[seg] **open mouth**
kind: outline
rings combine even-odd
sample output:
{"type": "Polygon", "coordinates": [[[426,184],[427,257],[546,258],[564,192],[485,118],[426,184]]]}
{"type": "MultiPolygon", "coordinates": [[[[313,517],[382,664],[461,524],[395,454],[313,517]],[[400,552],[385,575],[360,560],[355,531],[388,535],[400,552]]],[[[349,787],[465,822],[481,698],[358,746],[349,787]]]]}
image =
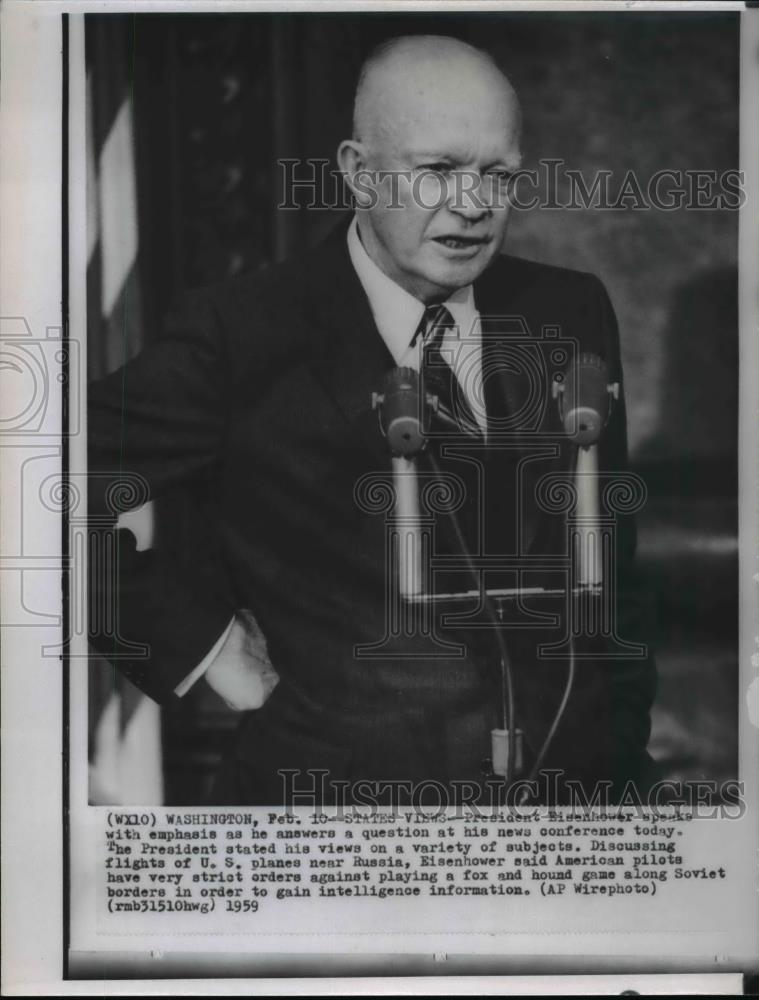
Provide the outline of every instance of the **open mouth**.
{"type": "Polygon", "coordinates": [[[434,241],[450,249],[461,250],[473,249],[484,245],[488,241],[483,238],[479,238],[459,236],[442,236],[440,237],[435,237],[434,241]]]}

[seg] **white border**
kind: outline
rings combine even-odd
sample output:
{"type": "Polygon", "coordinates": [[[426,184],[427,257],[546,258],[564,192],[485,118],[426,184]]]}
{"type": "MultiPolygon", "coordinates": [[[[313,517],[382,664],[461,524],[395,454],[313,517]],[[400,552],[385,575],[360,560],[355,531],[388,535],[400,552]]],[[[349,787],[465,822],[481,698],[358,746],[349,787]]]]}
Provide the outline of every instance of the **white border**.
{"type": "MultiPolygon", "coordinates": [[[[32,990],[60,981],[62,965],[62,776],[60,767],[62,738],[62,674],[59,660],[41,657],[41,644],[60,642],[60,628],[4,628],[3,640],[2,757],[3,828],[2,833],[3,964],[5,984],[32,990]]],[[[2,9],[2,72],[0,76],[0,112],[2,124],[0,182],[2,241],[0,248],[0,316],[25,316],[35,337],[44,337],[47,326],[62,326],[61,305],[61,20],[42,7],[8,5],[2,9]]],[[[13,461],[19,449],[5,449],[9,439],[4,435],[0,454],[3,497],[0,547],[4,557],[18,553],[22,510],[17,467],[13,461]]],[[[44,440],[56,447],[60,433],[61,388],[51,379],[51,397],[41,437],[20,446],[23,453],[30,452],[44,440]]],[[[60,559],[60,522],[43,516],[33,532],[42,552],[60,559]]],[[[49,597],[57,592],[55,574],[45,574],[49,597]]],[[[60,469],[60,458],[52,457],[44,460],[50,474],[60,469]]],[[[23,510],[25,520],[40,512],[23,510]]]]}
{"type": "MultiPolygon", "coordinates": [[[[4,992],[35,994],[246,993],[299,993],[303,992],[364,993],[377,991],[378,980],[304,981],[203,980],[140,982],[62,982],[62,786],[60,770],[62,684],[58,661],[40,657],[40,640],[52,644],[61,638],[58,628],[7,630],[3,637],[2,763],[3,817],[3,924],[4,992]]],[[[61,12],[174,11],[178,4],[166,2],[116,3],[7,0],[2,10],[2,75],[0,79],[0,149],[0,207],[3,226],[0,248],[0,315],[26,315],[35,334],[61,321],[60,182],[50,183],[59,173],[61,131],[61,12]]],[[[759,369],[759,298],[757,294],[759,215],[753,208],[759,185],[759,131],[755,127],[755,105],[748,97],[757,82],[756,52],[759,45],[759,10],[743,13],[742,46],[741,164],[746,173],[747,207],[741,212],[740,237],[741,339],[741,689],[745,692],[757,675],[751,660],[757,652],[751,625],[757,622],[755,575],[759,537],[756,514],[759,477],[756,460],[756,373],[759,369]]],[[[408,980],[382,979],[380,991],[397,993],[409,991],[472,993],[534,992],[531,985],[546,989],[546,979],[429,978],[408,980]]],[[[742,10],[742,3],[605,3],[540,3],[539,10],[641,11],[742,10]]],[[[1,452],[3,479],[0,544],[3,554],[12,553],[20,532],[20,510],[5,455],[1,452]]],[[[395,3],[320,3],[320,10],[361,11],[463,10],[461,3],[395,3]]],[[[741,774],[754,776],[759,747],[759,731],[749,723],[746,699],[741,701],[741,774]]],[[[198,11],[300,11],[312,8],[312,3],[295,0],[288,3],[196,3],[189,6],[198,11]]],[[[467,3],[465,11],[536,9],[530,2],[475,2],[467,3]]],[[[51,554],[59,552],[60,537],[46,520],[39,525],[44,545],[51,554]]],[[[600,979],[581,977],[564,984],[563,991],[591,992],[600,979]]],[[[80,288],[70,285],[72,322],[84,314],[80,288]]],[[[759,843],[755,788],[747,788],[753,799],[751,842],[759,843]]],[[[55,442],[56,427],[51,422],[44,427],[45,437],[35,441],[55,442]]],[[[71,216],[83,209],[72,187],[71,216]]],[[[72,454],[86,439],[72,440],[72,454]]],[[[635,988],[625,976],[619,988],[635,988]]],[[[54,397],[49,413],[60,413],[54,397]]],[[[716,991],[720,984],[709,981],[707,988],[716,991]]]]}

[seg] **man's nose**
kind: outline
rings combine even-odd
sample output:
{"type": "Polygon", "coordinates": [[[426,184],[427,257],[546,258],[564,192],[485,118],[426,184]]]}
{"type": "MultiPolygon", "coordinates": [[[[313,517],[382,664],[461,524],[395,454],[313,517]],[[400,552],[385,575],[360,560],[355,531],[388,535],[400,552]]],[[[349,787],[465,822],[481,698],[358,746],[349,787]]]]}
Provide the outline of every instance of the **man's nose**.
{"type": "Polygon", "coordinates": [[[456,214],[472,222],[478,221],[490,213],[491,207],[488,203],[479,174],[472,172],[463,171],[453,175],[451,179],[451,190],[448,202],[448,208],[456,214]]]}

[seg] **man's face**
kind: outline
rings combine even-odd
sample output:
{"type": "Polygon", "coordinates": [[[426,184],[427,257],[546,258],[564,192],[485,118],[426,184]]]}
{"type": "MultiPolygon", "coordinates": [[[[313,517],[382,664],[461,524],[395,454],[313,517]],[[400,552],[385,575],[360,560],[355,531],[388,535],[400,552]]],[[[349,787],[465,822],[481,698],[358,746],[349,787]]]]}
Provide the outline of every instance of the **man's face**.
{"type": "Polygon", "coordinates": [[[366,167],[370,173],[376,171],[381,179],[371,190],[372,204],[359,213],[359,228],[366,250],[385,273],[414,296],[426,302],[442,299],[478,278],[501,248],[508,218],[507,184],[509,175],[520,166],[520,127],[518,106],[501,87],[494,87],[491,81],[472,81],[463,73],[460,88],[453,66],[448,81],[412,90],[394,116],[387,112],[381,126],[367,143],[366,167]]]}

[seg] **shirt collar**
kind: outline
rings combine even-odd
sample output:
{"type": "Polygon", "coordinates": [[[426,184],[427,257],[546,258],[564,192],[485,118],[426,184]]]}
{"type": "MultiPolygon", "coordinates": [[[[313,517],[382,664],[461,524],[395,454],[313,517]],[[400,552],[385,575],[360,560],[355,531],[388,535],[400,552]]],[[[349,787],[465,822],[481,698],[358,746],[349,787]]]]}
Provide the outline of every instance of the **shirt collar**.
{"type": "MultiPolygon", "coordinates": [[[[347,241],[350,258],[367,297],[378,330],[396,363],[400,364],[409,347],[412,338],[423,316],[425,305],[390,278],[371,260],[359,237],[357,219],[355,215],[348,230],[347,241]]],[[[465,334],[470,332],[477,317],[472,285],[468,285],[456,291],[443,303],[449,310],[460,331],[465,334]]]]}

